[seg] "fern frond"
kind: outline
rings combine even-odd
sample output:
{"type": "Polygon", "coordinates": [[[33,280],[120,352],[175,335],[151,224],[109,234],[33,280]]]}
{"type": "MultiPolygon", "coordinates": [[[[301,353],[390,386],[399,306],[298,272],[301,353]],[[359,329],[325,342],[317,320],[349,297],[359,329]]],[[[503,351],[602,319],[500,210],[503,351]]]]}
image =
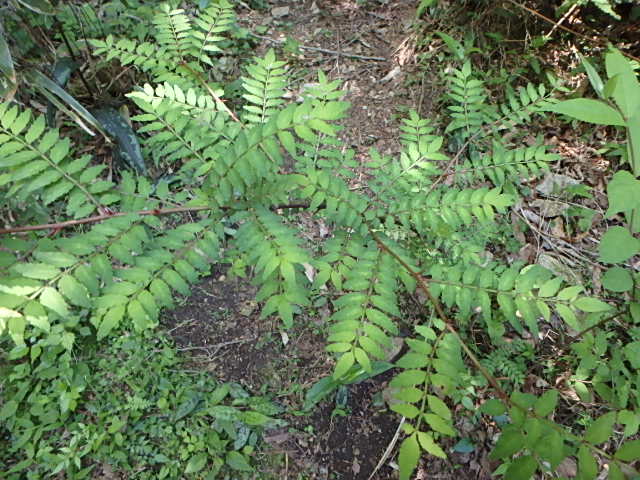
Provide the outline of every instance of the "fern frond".
{"type": "Polygon", "coordinates": [[[520,125],[529,125],[532,121],[531,114],[543,114],[552,104],[558,102],[554,95],[558,85],[554,85],[552,89],[548,90],[544,84],[534,85],[529,83],[524,87],[519,87],[516,93],[511,87],[507,88],[506,97],[506,101],[498,106],[497,110],[487,110],[487,113],[494,117],[487,123],[490,130],[497,134],[501,131],[507,129],[513,130],[520,125]]]}
{"type": "Polygon", "coordinates": [[[539,175],[544,170],[548,170],[550,163],[559,159],[559,155],[548,153],[546,146],[541,144],[507,151],[500,143],[494,142],[493,155],[485,154],[466,159],[454,173],[457,179],[470,183],[488,180],[498,187],[509,185],[519,184],[524,179],[539,175]]]}
{"type": "Polygon", "coordinates": [[[369,228],[364,221],[369,220],[374,221],[375,215],[371,212],[365,215],[368,205],[367,198],[349,190],[343,180],[325,171],[317,171],[311,170],[306,173],[303,189],[300,193],[301,197],[310,199],[309,211],[319,211],[332,223],[341,227],[352,229],[366,238],[369,228]]]}
{"type": "Polygon", "coordinates": [[[277,111],[277,107],[284,103],[283,96],[288,83],[285,67],[286,63],[282,61],[277,61],[273,49],[269,49],[264,58],[254,57],[253,63],[245,68],[249,77],[242,77],[242,86],[246,93],[241,96],[250,103],[244,106],[246,112],[243,118],[252,123],[265,123],[271,115],[277,111]]]}
{"type": "Polygon", "coordinates": [[[451,91],[448,96],[455,103],[447,107],[453,120],[447,126],[444,133],[456,132],[460,135],[462,140],[466,140],[480,130],[486,122],[487,117],[486,94],[483,81],[474,77],[472,71],[471,64],[468,60],[461,69],[454,69],[450,78],[450,87],[451,91]]]}
{"type": "Polygon", "coordinates": [[[143,224],[149,219],[134,214],[110,219],[83,234],[42,243],[31,254],[31,261],[19,263],[10,268],[8,276],[0,279],[0,292],[7,294],[13,318],[9,330],[15,343],[21,345],[26,331],[31,337],[38,338],[51,331],[56,322],[61,322],[65,348],[69,349],[73,346],[74,334],[63,327],[68,323],[71,331],[79,319],[89,320],[97,330],[98,338],[103,338],[127,320],[136,331],[156,326],[160,307],[172,305],[172,288],[184,295],[188,294],[188,283],[192,283],[209,268],[211,261],[218,257],[218,236],[214,231],[213,222],[185,224],[176,228],[150,234],[143,224]]]}
{"type": "MultiPolygon", "coordinates": [[[[375,170],[375,176],[370,185],[376,196],[387,201],[394,196],[414,195],[418,192],[423,191],[432,184],[434,179],[442,173],[439,164],[449,158],[440,151],[444,140],[443,137],[421,133],[416,133],[416,129],[409,127],[414,133],[405,133],[403,141],[404,147],[400,154],[399,161],[386,157],[381,157],[375,150],[371,152],[371,165],[375,170]]],[[[417,131],[429,131],[422,127],[418,127],[417,131]]],[[[422,123],[418,119],[418,124],[422,123]]]]}
{"type": "MultiPolygon", "coordinates": [[[[323,168],[345,178],[353,177],[352,169],[356,168],[358,163],[354,161],[355,152],[351,149],[344,149],[344,143],[333,134],[328,134],[321,131],[316,137],[314,142],[300,142],[299,147],[301,154],[295,157],[296,162],[295,167],[297,171],[305,171],[309,169],[323,168]]],[[[302,96],[316,105],[324,105],[343,96],[345,92],[337,89],[340,85],[339,79],[329,82],[324,72],[318,71],[318,82],[305,86],[302,96]]]]}
{"type": "Polygon", "coordinates": [[[237,244],[241,251],[246,254],[249,262],[255,266],[257,277],[257,282],[262,285],[257,295],[258,302],[266,300],[261,315],[263,319],[276,311],[283,322],[286,329],[293,325],[294,306],[309,306],[308,289],[303,287],[306,281],[303,271],[303,264],[310,262],[310,256],[300,245],[300,240],[292,229],[284,224],[278,216],[263,208],[257,208],[254,214],[250,216],[237,232],[237,244]]]}
{"type": "Polygon", "coordinates": [[[94,54],[99,55],[103,55],[107,61],[117,58],[123,66],[132,64],[144,72],[153,72],[156,78],[163,72],[171,71],[175,66],[165,48],[159,48],[154,43],[148,42],[139,43],[130,39],[124,38],[116,40],[113,35],[109,35],[103,40],[97,39],[93,39],[89,42],[94,49],[94,54]]]}
{"type": "MultiPolygon", "coordinates": [[[[143,88],[127,94],[128,98],[139,99],[151,105],[144,110],[149,111],[151,107],[156,108],[164,101],[170,104],[170,109],[179,108],[194,119],[207,123],[214,123],[221,110],[219,109],[215,99],[209,95],[193,88],[189,88],[185,92],[180,86],[165,82],[154,87],[149,84],[145,84],[143,88]]],[[[223,96],[223,91],[217,91],[216,93],[219,97],[223,96]]]]}
{"type": "Polygon", "coordinates": [[[102,205],[109,205],[118,201],[119,197],[112,190],[113,183],[98,178],[107,165],[88,166],[91,160],[88,155],[72,160],[71,155],[73,151],[69,139],[60,137],[58,130],[47,129],[45,118],[39,115],[34,117],[29,109],[22,110],[7,103],[1,103],[0,109],[0,186],[8,188],[6,201],[26,202],[29,198],[35,196],[40,199],[43,205],[48,206],[65,197],[67,214],[73,218],[79,218],[90,214],[102,205]]]}
{"type": "Polygon", "coordinates": [[[337,381],[355,364],[360,365],[367,373],[372,371],[372,357],[381,360],[385,359],[385,349],[391,349],[391,340],[389,335],[397,334],[398,328],[390,316],[400,316],[395,293],[396,285],[395,277],[396,264],[393,258],[380,250],[374,244],[368,247],[362,246],[352,253],[356,262],[347,273],[343,288],[344,294],[332,303],[337,311],[330,317],[333,324],[330,328],[327,351],[341,354],[337,362],[333,376],[337,381]]]}
{"type": "Polygon", "coordinates": [[[403,118],[400,128],[400,140],[403,146],[407,147],[412,144],[417,145],[420,150],[427,150],[427,148],[422,145],[425,143],[430,144],[439,137],[432,134],[434,128],[430,126],[430,120],[421,118],[414,109],[409,112],[409,118],[403,118]]]}
{"type": "Polygon", "coordinates": [[[255,125],[239,132],[234,142],[233,148],[229,148],[217,159],[208,163],[201,173],[207,173],[206,190],[210,197],[223,205],[231,199],[245,195],[249,188],[262,181],[271,181],[283,159],[277,139],[287,152],[293,156],[297,155],[298,144],[292,130],[304,141],[312,141],[318,136],[314,131],[330,134],[335,133],[335,127],[325,121],[341,118],[348,105],[343,102],[330,102],[326,104],[315,104],[310,101],[297,106],[292,105],[272,116],[267,123],[255,125]]]}
{"type": "Polygon", "coordinates": [[[485,188],[459,190],[450,188],[436,188],[427,195],[397,198],[395,203],[388,209],[389,221],[394,219],[406,228],[412,228],[419,232],[427,230],[437,230],[443,223],[455,229],[465,225],[472,225],[475,221],[484,222],[492,221],[497,213],[502,213],[513,201],[511,196],[500,192],[499,188],[490,189],[485,188]]]}
{"type": "Polygon", "coordinates": [[[220,2],[213,3],[205,9],[199,12],[198,16],[195,17],[193,23],[195,27],[192,31],[192,36],[191,40],[194,48],[192,55],[200,61],[212,66],[213,62],[207,53],[212,52],[220,52],[221,50],[217,44],[226,39],[219,34],[231,30],[235,20],[235,13],[231,4],[225,0],[218,1],[220,2]]]}
{"type": "Polygon", "coordinates": [[[159,6],[159,12],[153,17],[153,23],[155,27],[155,37],[159,45],[175,60],[184,58],[191,46],[191,22],[183,9],[177,8],[174,9],[166,3],[159,6]]]}
{"type": "MultiPolygon", "coordinates": [[[[443,395],[455,398],[459,396],[457,389],[464,377],[469,375],[462,360],[460,344],[453,334],[437,334],[433,327],[423,325],[415,326],[417,335],[413,338],[405,340],[410,350],[396,362],[396,366],[403,370],[388,383],[395,399],[390,408],[407,419],[406,432],[409,436],[404,439],[400,447],[401,451],[410,447],[419,455],[421,450],[441,458],[446,458],[446,453],[434,440],[441,436],[456,436],[450,409],[440,397],[443,395]],[[438,386],[438,397],[433,391],[438,386]]],[[[406,464],[401,464],[401,470],[407,469],[406,464]]]]}
{"type": "Polygon", "coordinates": [[[136,42],[127,38],[116,39],[110,34],[104,39],[93,39],[89,41],[97,55],[104,55],[107,61],[115,58],[119,59],[122,65],[133,65],[145,72],[149,72],[156,83],[167,81],[189,88],[192,82],[184,79],[192,75],[191,71],[204,73],[203,64],[213,65],[212,54],[221,50],[216,44],[223,40],[221,34],[231,29],[235,17],[229,4],[225,1],[209,7],[199,12],[199,15],[192,19],[181,8],[172,8],[168,3],[161,4],[158,11],[153,18],[155,42],[136,42]],[[187,68],[183,67],[183,61],[187,68]]]}
{"type": "Polygon", "coordinates": [[[538,323],[541,318],[548,322],[554,310],[573,330],[582,329],[581,312],[606,311],[612,308],[606,304],[587,297],[579,297],[582,286],[563,287],[563,280],[542,267],[533,265],[522,268],[515,266],[506,269],[502,267],[473,267],[466,264],[450,265],[437,264],[429,268],[431,294],[442,301],[445,306],[457,309],[457,313],[463,320],[478,308],[480,310],[491,337],[496,340],[506,331],[501,324],[503,318],[519,333],[523,333],[523,323],[533,336],[537,337],[539,330],[538,323]],[[493,301],[498,305],[502,319],[493,317],[493,301]]]}

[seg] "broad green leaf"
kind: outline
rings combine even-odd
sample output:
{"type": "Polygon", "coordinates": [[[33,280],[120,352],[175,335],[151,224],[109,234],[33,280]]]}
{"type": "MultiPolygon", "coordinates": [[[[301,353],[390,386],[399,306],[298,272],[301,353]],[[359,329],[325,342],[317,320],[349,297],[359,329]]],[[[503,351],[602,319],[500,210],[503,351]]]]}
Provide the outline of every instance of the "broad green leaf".
{"type": "Polygon", "coordinates": [[[539,455],[542,460],[550,463],[552,469],[556,468],[568,454],[564,447],[564,441],[562,435],[556,431],[551,431],[546,435],[545,435],[537,441],[534,447],[535,452],[539,455]]]}
{"type": "Polygon", "coordinates": [[[537,399],[534,405],[534,410],[536,414],[541,417],[545,417],[546,416],[553,412],[557,405],[558,399],[558,394],[557,390],[548,390],[541,396],[537,399]]]}
{"type": "Polygon", "coordinates": [[[447,420],[451,419],[451,412],[447,405],[443,401],[437,397],[432,395],[427,395],[427,399],[429,407],[434,413],[447,420]]]}
{"type": "Polygon", "coordinates": [[[434,431],[450,436],[455,436],[456,434],[455,430],[451,426],[448,422],[441,418],[440,416],[432,414],[424,414],[423,416],[425,420],[431,427],[434,431]]]}
{"type": "MultiPolygon", "coordinates": [[[[615,49],[611,49],[605,57],[605,63],[607,74],[609,78],[617,78],[618,80],[611,94],[616,104],[626,118],[630,118],[638,114],[640,107],[640,84],[629,60],[623,56],[619,50],[615,49]]],[[[593,2],[601,8],[606,3],[601,0],[593,2]]]]}
{"type": "Polygon", "coordinates": [[[260,426],[265,424],[271,420],[271,418],[259,412],[255,411],[247,411],[242,413],[241,417],[242,421],[248,425],[260,426]]]}
{"type": "Polygon", "coordinates": [[[580,297],[573,302],[574,306],[585,312],[591,313],[596,312],[602,312],[610,310],[612,307],[608,304],[596,298],[590,297],[580,297]]]}
{"type": "Polygon", "coordinates": [[[521,450],[525,445],[525,439],[521,432],[514,430],[507,430],[502,433],[497,442],[496,445],[490,454],[490,458],[495,460],[510,457],[521,450]]]}
{"type": "Polygon", "coordinates": [[[24,345],[24,334],[26,325],[26,321],[23,316],[18,314],[19,315],[13,315],[8,317],[8,331],[12,339],[16,345],[24,345]]]}
{"type": "Polygon", "coordinates": [[[596,70],[586,58],[582,58],[582,63],[584,67],[589,79],[592,86],[600,98],[603,98],[604,84],[600,76],[596,70]]]}
{"type": "Polygon", "coordinates": [[[247,461],[244,455],[236,451],[231,451],[227,453],[226,460],[226,464],[230,466],[232,469],[240,471],[251,471],[253,470],[247,461]]]}
{"type": "Polygon", "coordinates": [[[624,126],[625,122],[622,116],[613,108],[602,101],[583,98],[562,101],[547,108],[551,111],[569,116],[578,120],[603,125],[611,125],[624,126]]]}
{"type": "Polygon", "coordinates": [[[497,399],[490,399],[481,404],[480,411],[488,415],[495,416],[501,415],[506,412],[506,408],[503,403],[503,402],[497,399]]]}
{"type": "Polygon", "coordinates": [[[391,410],[392,410],[409,419],[413,419],[417,417],[420,413],[419,409],[413,405],[405,403],[395,403],[390,406],[391,410]]]}
{"type": "Polygon", "coordinates": [[[355,362],[355,357],[353,352],[349,351],[344,353],[337,361],[333,375],[334,380],[338,380],[347,373],[348,370],[352,367],[355,362]]]}
{"type": "Polygon", "coordinates": [[[614,266],[606,271],[602,278],[602,284],[607,289],[616,292],[623,292],[631,290],[633,287],[633,280],[631,275],[627,269],[618,266],[614,266]]]}
{"type": "Polygon", "coordinates": [[[599,247],[600,261],[608,263],[619,263],[627,260],[640,252],[640,241],[632,236],[628,229],[619,226],[615,226],[608,229],[601,239],[599,247]]]}
{"type": "Polygon", "coordinates": [[[607,185],[607,195],[609,205],[606,214],[606,218],[611,218],[618,213],[640,208],[640,181],[635,178],[629,171],[622,170],[615,173],[607,185]]]}
{"type": "Polygon", "coordinates": [[[47,280],[53,278],[60,273],[59,269],[50,265],[42,263],[19,263],[10,268],[14,271],[28,278],[47,280]]]}
{"type": "Polygon", "coordinates": [[[50,331],[50,324],[47,313],[43,307],[39,302],[35,301],[31,301],[25,307],[23,312],[27,323],[48,332],[50,331]]]}
{"type": "Polygon", "coordinates": [[[630,362],[634,369],[640,369],[640,341],[635,341],[629,343],[625,346],[623,350],[626,357],[629,362],[630,362]]]}
{"type": "Polygon", "coordinates": [[[423,450],[424,450],[430,454],[440,458],[446,458],[446,454],[439,445],[435,443],[432,436],[424,432],[417,432],[419,443],[423,450]]]}
{"type": "Polygon", "coordinates": [[[89,308],[91,305],[87,288],[76,280],[72,275],[66,274],[58,281],[58,287],[60,291],[72,304],[83,307],[89,308]]]}
{"type": "Polygon", "coordinates": [[[589,448],[585,445],[581,445],[579,448],[577,458],[578,456],[578,470],[580,477],[578,478],[585,480],[595,479],[598,472],[597,464],[589,448]]]}
{"type": "Polygon", "coordinates": [[[426,377],[426,372],[419,370],[407,370],[395,376],[390,382],[390,386],[395,388],[398,387],[411,387],[416,385],[421,384],[425,381],[426,377]]]}
{"type": "Polygon", "coordinates": [[[631,462],[640,459],[640,440],[633,440],[623,443],[621,446],[615,453],[615,458],[627,462],[631,462]]]}
{"type": "Polygon", "coordinates": [[[308,410],[314,406],[322,400],[328,395],[337,389],[338,383],[331,377],[324,377],[314,384],[307,392],[303,409],[308,410]]]}
{"type": "Polygon", "coordinates": [[[549,280],[543,284],[540,288],[538,292],[538,296],[543,298],[547,298],[552,296],[556,294],[561,285],[563,281],[561,277],[557,277],[549,280]]]}
{"type": "Polygon", "coordinates": [[[534,457],[530,455],[526,455],[518,458],[511,463],[504,476],[504,480],[528,480],[532,478],[538,466],[534,457]]]}
{"type": "Polygon", "coordinates": [[[105,314],[102,320],[98,329],[97,336],[97,340],[100,341],[106,336],[115,328],[117,328],[120,322],[124,315],[125,311],[125,305],[121,305],[112,308],[105,314]]]}
{"type": "Polygon", "coordinates": [[[576,314],[566,305],[561,304],[557,304],[555,307],[557,312],[567,325],[576,331],[579,331],[581,327],[578,321],[576,314]]]}
{"type": "Polygon", "coordinates": [[[0,421],[4,421],[11,417],[15,415],[16,412],[19,405],[17,401],[13,400],[8,400],[3,406],[0,412],[0,421]]]}
{"type": "Polygon", "coordinates": [[[417,437],[417,433],[415,433],[405,439],[400,446],[398,460],[400,472],[400,480],[409,480],[413,472],[417,466],[420,455],[420,449],[417,437]]]}
{"type": "Polygon", "coordinates": [[[56,290],[51,287],[45,287],[42,291],[41,295],[39,296],[39,300],[41,304],[55,312],[63,318],[65,318],[69,315],[68,306],[66,302],[60,293],[56,290]]]}
{"type": "Polygon", "coordinates": [[[37,252],[33,255],[41,262],[52,266],[59,267],[69,267],[75,264],[78,260],[75,256],[68,253],[63,252],[49,251],[40,251],[42,252],[37,252]]]}
{"type": "Polygon", "coordinates": [[[610,412],[603,415],[593,422],[586,431],[584,437],[586,441],[595,445],[602,443],[609,439],[613,433],[613,427],[616,421],[616,412],[610,412]]]}
{"type": "Polygon", "coordinates": [[[628,410],[621,410],[618,415],[618,423],[619,423],[625,426],[624,436],[627,437],[632,436],[636,434],[640,428],[640,416],[636,412],[628,410]]]}
{"type": "Polygon", "coordinates": [[[127,312],[133,323],[135,330],[139,332],[148,328],[153,325],[149,317],[142,304],[139,300],[135,299],[128,304],[127,308],[127,312]]]}
{"type": "Polygon", "coordinates": [[[372,373],[372,367],[371,362],[366,352],[362,349],[358,347],[354,347],[354,354],[356,362],[368,373],[372,373]]]}
{"type": "Polygon", "coordinates": [[[186,474],[199,472],[203,469],[207,462],[208,458],[208,454],[203,452],[197,454],[190,458],[190,459],[186,466],[185,471],[186,474]]]}
{"type": "Polygon", "coordinates": [[[608,464],[609,469],[608,472],[607,480],[626,480],[627,477],[624,475],[619,466],[615,463],[612,462],[608,464]]]}

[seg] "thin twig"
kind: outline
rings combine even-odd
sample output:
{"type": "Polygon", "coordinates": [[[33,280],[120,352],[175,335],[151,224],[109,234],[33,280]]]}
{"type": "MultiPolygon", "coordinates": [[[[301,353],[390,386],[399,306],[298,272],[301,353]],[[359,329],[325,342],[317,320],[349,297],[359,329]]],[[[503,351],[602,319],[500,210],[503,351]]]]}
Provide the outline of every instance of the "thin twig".
{"type": "Polygon", "coordinates": [[[371,480],[373,477],[382,466],[387,459],[390,455],[394,448],[399,438],[400,433],[403,425],[406,420],[404,416],[403,416],[392,439],[388,445],[385,451],[374,469],[368,478],[368,480],[371,480]]]}
{"type": "Polygon", "coordinates": [[[165,209],[144,210],[135,212],[121,212],[107,213],[86,218],[61,222],[45,224],[6,228],[7,229],[0,229],[0,235],[6,234],[21,233],[40,230],[47,230],[51,229],[56,230],[84,224],[95,223],[112,218],[125,216],[133,214],[142,215],[162,215],[192,211],[212,210],[215,207],[209,206],[194,206],[192,207],[180,207],[165,209]]]}
{"type": "Polygon", "coordinates": [[[227,346],[240,343],[245,343],[256,340],[256,336],[252,338],[244,338],[223,342],[209,346],[190,346],[177,348],[178,351],[203,350],[207,351],[214,349],[217,351],[221,348],[227,346]]]}
{"type": "MultiPolygon", "coordinates": [[[[366,56],[349,53],[333,50],[315,47],[301,45],[297,47],[303,50],[305,50],[318,52],[333,55],[363,60],[378,61],[386,61],[389,59],[382,57],[366,56]]],[[[286,42],[283,40],[274,39],[270,37],[250,33],[251,36],[271,42],[280,45],[286,42]]]]}
{"type": "MultiPolygon", "coordinates": [[[[136,215],[151,215],[156,216],[188,212],[211,210],[220,207],[210,206],[183,206],[178,207],[163,209],[144,210],[133,212],[118,212],[108,213],[80,219],[61,222],[0,229],[0,235],[20,233],[42,230],[58,230],[74,226],[99,222],[110,218],[119,217],[135,214],[136,215]]],[[[277,205],[270,207],[272,210],[289,209],[303,209],[308,208],[308,204],[304,203],[292,203],[294,204],[277,205]]],[[[227,207],[221,207],[220,210],[227,210],[227,207]]]]}
{"type": "Polygon", "coordinates": [[[417,272],[404,260],[384,243],[376,233],[370,230],[370,232],[374,240],[378,245],[380,249],[392,256],[416,281],[419,287],[423,292],[433,307],[439,317],[445,324],[446,329],[455,337],[466,354],[474,366],[490,384],[496,392],[507,404],[512,403],[507,394],[498,383],[494,376],[482,365],[476,356],[470,349],[464,341],[450,319],[446,314],[439,300],[432,295],[427,284],[428,280],[417,272]]]}
{"type": "MultiPolygon", "coordinates": [[[[576,31],[558,23],[557,27],[561,29],[591,42],[595,42],[601,46],[606,46],[610,41],[596,36],[591,37],[576,31]]],[[[555,21],[538,12],[537,11],[519,3],[514,0],[505,0],[510,3],[532,14],[553,25],[557,25],[555,21]]],[[[640,62],[640,58],[619,49],[623,55],[624,55],[633,60],[640,62]]]]}
{"type": "Polygon", "coordinates": [[[564,351],[572,344],[579,340],[585,335],[596,328],[601,326],[608,322],[617,318],[625,313],[623,310],[604,318],[587,328],[581,331],[574,336],[567,342],[561,347],[564,351]]]}
{"type": "Polygon", "coordinates": [[[548,39],[561,24],[563,24],[566,19],[577,9],[579,4],[577,3],[571,6],[568,10],[562,17],[551,29],[545,36],[545,39],[548,39]]]}
{"type": "Polygon", "coordinates": [[[234,121],[240,123],[240,121],[233,111],[230,110],[221,98],[217,95],[215,93],[202,77],[200,73],[191,68],[185,61],[180,62],[180,66],[184,67],[189,73],[193,75],[215,100],[217,105],[224,111],[229,114],[234,121]]]}

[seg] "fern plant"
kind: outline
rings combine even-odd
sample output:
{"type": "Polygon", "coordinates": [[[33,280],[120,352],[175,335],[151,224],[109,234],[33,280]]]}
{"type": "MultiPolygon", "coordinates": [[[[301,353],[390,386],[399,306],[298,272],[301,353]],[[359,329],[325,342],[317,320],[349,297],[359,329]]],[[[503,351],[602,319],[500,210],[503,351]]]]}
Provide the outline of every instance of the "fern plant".
{"type": "Polygon", "coordinates": [[[107,61],[116,58],[124,65],[133,65],[150,74],[157,83],[168,81],[179,84],[185,76],[191,75],[194,70],[200,73],[204,72],[204,67],[215,65],[211,55],[222,51],[218,44],[226,38],[221,35],[234,29],[235,16],[232,5],[226,0],[212,4],[199,12],[198,16],[193,19],[189,17],[183,9],[173,7],[169,4],[163,3],[153,18],[153,42],[138,42],[126,37],[118,39],[110,35],[103,39],[93,39],[91,43],[95,50],[96,55],[104,55],[107,61]]]}
{"type": "MultiPolygon", "coordinates": [[[[540,322],[558,318],[585,338],[604,318],[617,313],[610,303],[584,294],[584,286],[570,285],[539,265],[504,264],[487,256],[482,239],[472,239],[474,232],[502,221],[519,197],[519,175],[539,173],[553,157],[540,144],[526,149],[492,142],[497,127],[525,122],[549,100],[543,90],[527,87],[500,109],[487,104],[481,81],[474,79],[469,61],[453,74],[452,121],[442,137],[414,112],[402,123],[402,151],[396,159],[371,151],[373,169],[369,193],[350,189],[348,167],[354,156],[336,138],[349,104],[340,101],[339,85],[320,73],[317,85],[306,92],[301,103],[286,104],[282,93],[289,81],[284,64],[271,52],[252,61],[243,80],[246,115],[236,116],[203,77],[217,47],[220,33],[231,28],[230,5],[221,1],[192,18],[184,11],[164,4],[155,18],[155,44],[108,38],[94,41],[96,53],[149,72],[154,80],[127,95],[139,110],[133,118],[145,135],[144,152],[173,167],[176,182],[156,182],[123,171],[117,186],[89,156],[75,157],[70,142],[28,110],[5,104],[0,109],[2,159],[0,178],[6,189],[3,208],[16,212],[17,222],[0,232],[0,334],[12,340],[1,418],[10,434],[11,475],[34,468],[45,429],[56,430],[86,401],[85,365],[74,360],[75,353],[128,331],[146,332],[158,325],[162,308],[172,307],[174,292],[182,295],[221,258],[221,247],[235,248],[252,268],[263,317],[278,315],[284,329],[291,327],[314,295],[325,295],[332,310],[326,349],[336,359],[331,385],[352,382],[354,370],[373,374],[402,325],[402,296],[422,292],[425,316],[405,341],[408,351],[396,364],[400,371],[390,383],[397,401],[391,408],[406,418],[399,454],[400,477],[408,480],[423,451],[444,458],[442,438],[456,435],[451,406],[467,398],[472,369],[499,398],[484,404],[486,414],[501,415],[507,411],[511,420],[493,452],[507,478],[529,478],[536,471],[550,472],[569,454],[577,454],[589,479],[595,464],[594,453],[608,459],[611,472],[638,458],[636,444],[627,441],[614,455],[596,447],[610,436],[617,413],[598,418],[582,436],[548,419],[559,399],[553,388],[540,397],[504,390],[468,340],[470,323],[481,326],[496,345],[506,332],[538,336],[540,322]],[[298,235],[295,218],[300,209],[329,225],[333,235],[310,246],[298,235]],[[460,167],[454,166],[474,139],[478,140],[460,167]],[[235,236],[225,236],[224,224],[237,224],[235,236]],[[20,225],[35,217],[47,220],[42,225],[20,225]],[[460,147],[452,159],[442,150],[460,147]],[[177,54],[187,58],[183,63],[170,63],[177,54]],[[527,453],[514,460],[511,455],[523,448],[527,453]],[[60,403],[44,402],[55,392],[60,403]],[[35,215],[25,204],[39,206],[35,215]],[[480,159],[493,147],[491,159],[480,159]],[[411,248],[422,244],[422,256],[411,248]]],[[[235,420],[227,408],[211,408],[206,412],[219,422],[235,420]]],[[[600,371],[598,394],[606,398],[607,383],[618,378],[600,371]]],[[[268,420],[255,414],[241,416],[246,424],[261,425],[268,420]]],[[[228,466],[239,465],[233,454],[228,466]]]]}

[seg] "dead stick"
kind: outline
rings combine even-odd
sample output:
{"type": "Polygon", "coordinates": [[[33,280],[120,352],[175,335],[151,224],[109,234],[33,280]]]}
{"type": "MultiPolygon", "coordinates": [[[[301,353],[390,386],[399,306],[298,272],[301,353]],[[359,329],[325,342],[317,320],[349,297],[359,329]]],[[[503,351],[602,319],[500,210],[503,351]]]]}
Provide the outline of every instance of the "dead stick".
{"type": "MultiPolygon", "coordinates": [[[[339,51],[315,47],[301,45],[297,48],[304,50],[314,51],[324,53],[351,58],[364,60],[379,61],[387,61],[387,58],[381,57],[366,56],[342,52],[339,51]]],[[[250,35],[256,38],[262,39],[277,44],[281,44],[286,43],[282,40],[279,40],[268,37],[250,33],[250,35]]]]}
{"type": "MultiPolygon", "coordinates": [[[[111,218],[129,215],[151,215],[158,216],[178,213],[202,211],[214,209],[214,206],[194,206],[188,207],[184,206],[164,209],[145,210],[133,212],[119,212],[103,214],[76,220],[72,220],[61,222],[0,229],[0,235],[6,234],[23,233],[31,231],[46,230],[58,230],[74,226],[92,223],[96,223],[111,218]]],[[[289,209],[308,208],[307,203],[295,203],[293,204],[278,205],[270,207],[272,210],[289,209]]],[[[228,208],[224,207],[220,210],[225,210],[228,208]]]]}
{"type": "MultiPolygon", "coordinates": [[[[563,30],[573,34],[591,42],[595,42],[601,45],[608,44],[608,40],[602,39],[596,36],[592,37],[589,36],[576,31],[558,23],[557,27],[563,30]]],[[[556,25],[556,22],[535,10],[528,7],[519,3],[514,0],[505,0],[510,3],[536,16],[553,25],[556,25]]],[[[640,58],[633,55],[625,52],[619,49],[623,55],[636,61],[640,62],[640,58]]]]}

